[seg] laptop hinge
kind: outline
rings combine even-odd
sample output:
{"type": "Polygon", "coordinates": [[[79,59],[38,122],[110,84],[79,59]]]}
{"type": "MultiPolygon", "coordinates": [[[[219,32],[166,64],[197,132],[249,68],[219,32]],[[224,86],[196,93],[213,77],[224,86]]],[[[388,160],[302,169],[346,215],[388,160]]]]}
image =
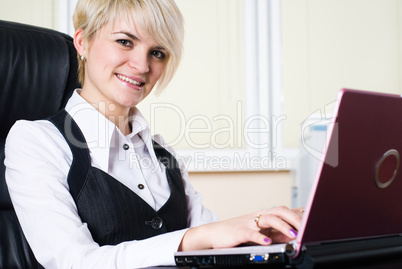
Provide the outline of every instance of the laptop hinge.
{"type": "Polygon", "coordinates": [[[292,261],[292,264],[296,265],[296,268],[304,269],[315,268],[346,268],[345,265],[349,266],[352,264],[371,264],[374,262],[379,261],[390,260],[402,257],[402,235],[393,235],[395,236],[380,237],[367,239],[351,240],[347,241],[326,243],[309,245],[305,245],[303,250],[297,258],[292,261]]]}

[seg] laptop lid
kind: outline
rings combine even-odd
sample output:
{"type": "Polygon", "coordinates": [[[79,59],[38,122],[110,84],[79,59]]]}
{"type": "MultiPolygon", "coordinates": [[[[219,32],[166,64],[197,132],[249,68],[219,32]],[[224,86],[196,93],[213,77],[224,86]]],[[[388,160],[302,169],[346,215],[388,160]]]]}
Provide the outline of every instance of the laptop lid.
{"type": "Polygon", "coordinates": [[[387,94],[346,89],[342,89],[338,96],[338,105],[334,110],[334,115],[328,143],[326,147],[324,160],[318,170],[305,211],[306,216],[302,222],[296,242],[296,248],[299,252],[304,244],[313,245],[328,242],[402,234],[402,215],[399,211],[399,205],[402,195],[402,173],[400,169],[400,160],[402,152],[402,98],[398,95],[387,94]]]}

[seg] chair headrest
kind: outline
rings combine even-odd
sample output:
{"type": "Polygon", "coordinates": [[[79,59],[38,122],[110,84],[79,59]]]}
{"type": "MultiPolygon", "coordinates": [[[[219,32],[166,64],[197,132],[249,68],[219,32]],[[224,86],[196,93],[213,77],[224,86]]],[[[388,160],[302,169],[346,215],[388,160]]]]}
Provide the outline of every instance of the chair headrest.
{"type": "Polygon", "coordinates": [[[79,86],[77,82],[77,60],[72,38],[65,34],[48,29],[0,20],[0,72],[1,76],[0,85],[0,138],[5,138],[11,126],[19,119],[27,119],[32,120],[45,118],[55,113],[63,107],[75,88],[79,86]]]}

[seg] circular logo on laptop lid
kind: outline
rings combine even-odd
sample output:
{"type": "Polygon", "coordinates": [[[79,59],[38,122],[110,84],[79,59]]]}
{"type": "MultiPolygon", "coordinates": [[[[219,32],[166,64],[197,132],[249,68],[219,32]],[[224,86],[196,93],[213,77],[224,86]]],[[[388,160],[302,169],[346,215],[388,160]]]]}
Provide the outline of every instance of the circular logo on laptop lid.
{"type": "Polygon", "coordinates": [[[398,173],[400,164],[400,155],[398,151],[394,149],[391,149],[384,153],[383,155],[377,164],[375,172],[375,182],[378,187],[382,189],[388,187],[393,181],[398,173]]]}

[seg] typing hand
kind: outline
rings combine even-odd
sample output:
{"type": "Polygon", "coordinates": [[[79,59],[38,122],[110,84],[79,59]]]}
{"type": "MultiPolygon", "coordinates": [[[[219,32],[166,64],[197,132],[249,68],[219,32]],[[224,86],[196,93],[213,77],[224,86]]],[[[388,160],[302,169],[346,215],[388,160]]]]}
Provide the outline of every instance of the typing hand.
{"type": "Polygon", "coordinates": [[[179,248],[180,251],[214,248],[234,247],[246,243],[250,243],[262,245],[268,245],[272,243],[283,242],[287,242],[296,238],[298,229],[301,222],[302,213],[301,209],[296,209],[292,210],[283,206],[274,208],[267,210],[262,210],[254,213],[231,219],[219,222],[212,223],[189,229],[185,235],[179,248]]]}

